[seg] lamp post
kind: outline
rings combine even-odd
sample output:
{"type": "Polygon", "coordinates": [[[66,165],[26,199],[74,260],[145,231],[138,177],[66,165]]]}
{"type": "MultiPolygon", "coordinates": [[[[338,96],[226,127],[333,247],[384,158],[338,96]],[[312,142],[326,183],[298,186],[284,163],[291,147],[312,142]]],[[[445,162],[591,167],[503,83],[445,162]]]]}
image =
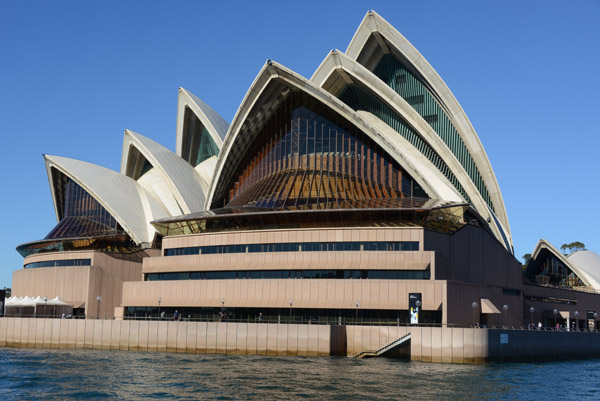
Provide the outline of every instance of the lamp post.
{"type": "Polygon", "coordinates": [[[46,296],[43,298],[45,303],[44,312],[44,318],[48,317],[47,316],[47,302],[48,298],[46,296]]]}
{"type": "Polygon", "coordinates": [[[289,300],[290,312],[290,323],[292,320],[292,311],[293,299],[291,299],[289,300]]]}
{"type": "Polygon", "coordinates": [[[529,310],[531,315],[531,321],[533,325],[533,314],[535,310],[535,309],[532,305],[529,310]]]}
{"type": "Polygon", "coordinates": [[[163,298],[159,297],[157,298],[158,306],[158,319],[160,319],[160,311],[162,299],[163,298]]]}
{"type": "Polygon", "coordinates": [[[509,308],[510,307],[506,304],[504,304],[503,307],[504,312],[505,316],[505,326],[507,326],[507,311],[509,308]]]}
{"type": "Polygon", "coordinates": [[[577,311],[574,312],[575,320],[575,330],[577,331],[579,330],[578,325],[578,320],[579,312],[577,311]]]}
{"type": "Polygon", "coordinates": [[[559,310],[555,309],[554,308],[553,313],[555,317],[555,326],[556,328],[557,321],[557,317],[558,311],[559,310]]]}
{"type": "Polygon", "coordinates": [[[96,301],[97,299],[97,319],[101,318],[100,317],[99,313],[99,309],[101,301],[101,296],[97,296],[96,301]]]}
{"type": "Polygon", "coordinates": [[[419,324],[419,320],[420,310],[421,302],[422,301],[418,300],[415,302],[416,308],[416,313],[417,321],[417,325],[419,324]]]}
{"type": "Polygon", "coordinates": [[[356,310],[356,322],[358,322],[358,310],[360,303],[358,300],[355,302],[356,310]]]}
{"type": "Polygon", "coordinates": [[[472,304],[473,311],[474,317],[474,325],[476,325],[477,321],[476,316],[476,312],[478,305],[478,303],[474,301],[472,304]]]}

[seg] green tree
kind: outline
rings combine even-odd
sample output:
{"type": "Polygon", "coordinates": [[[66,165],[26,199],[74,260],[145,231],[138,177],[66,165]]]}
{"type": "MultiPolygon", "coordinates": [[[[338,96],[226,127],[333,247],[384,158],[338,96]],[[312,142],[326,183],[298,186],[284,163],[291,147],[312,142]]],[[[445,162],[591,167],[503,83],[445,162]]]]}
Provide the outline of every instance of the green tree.
{"type": "Polygon", "coordinates": [[[527,266],[530,262],[532,258],[532,255],[529,253],[527,253],[523,255],[522,258],[524,262],[522,266],[523,271],[525,271],[527,266]]]}
{"type": "Polygon", "coordinates": [[[585,250],[585,244],[579,241],[577,241],[567,244],[563,244],[560,248],[565,255],[581,250],[585,250]]]}

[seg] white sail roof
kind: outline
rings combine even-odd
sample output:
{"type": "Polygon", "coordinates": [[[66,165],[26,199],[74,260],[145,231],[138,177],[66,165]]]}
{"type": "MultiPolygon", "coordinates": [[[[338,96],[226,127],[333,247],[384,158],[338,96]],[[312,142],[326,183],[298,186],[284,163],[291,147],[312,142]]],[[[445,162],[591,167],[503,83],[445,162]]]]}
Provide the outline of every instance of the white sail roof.
{"type": "Polygon", "coordinates": [[[55,169],[73,180],[98,201],[119,223],[131,238],[138,244],[149,244],[153,240],[155,229],[149,224],[152,220],[170,216],[146,191],[142,186],[132,179],[115,171],[90,163],[64,157],[44,155],[49,180],[56,212],[58,218],[56,186],[53,182],[51,170],[55,169]]]}
{"type": "Polygon", "coordinates": [[[136,180],[149,192],[155,195],[168,211],[173,215],[202,211],[205,199],[205,192],[208,188],[209,183],[204,180],[191,165],[176,154],[160,144],[140,134],[130,130],[126,130],[124,135],[121,165],[121,173],[136,180]],[[160,174],[154,174],[150,180],[144,180],[142,176],[137,178],[136,165],[142,164],[137,160],[138,153],[132,150],[137,150],[153,167],[160,174]]]}
{"type": "Polygon", "coordinates": [[[211,136],[216,145],[220,149],[227,133],[229,126],[225,119],[203,101],[188,91],[183,88],[179,88],[178,111],[177,120],[176,143],[176,151],[177,155],[182,156],[182,150],[184,139],[184,120],[186,107],[190,109],[200,121],[207,130],[211,136]]]}
{"type": "MultiPolygon", "coordinates": [[[[415,73],[424,83],[428,90],[444,110],[464,143],[477,169],[475,176],[480,174],[494,209],[491,220],[498,219],[497,225],[502,235],[506,237],[505,241],[512,252],[512,242],[509,223],[504,203],[493,169],[479,138],[464,111],[448,87],[434,69],[412,44],[391,25],[374,11],[369,11],[364,18],[356,32],[346,51],[348,56],[371,70],[375,69],[375,64],[385,54],[393,53],[415,73]]],[[[481,213],[485,216],[489,213],[481,213]]]]}

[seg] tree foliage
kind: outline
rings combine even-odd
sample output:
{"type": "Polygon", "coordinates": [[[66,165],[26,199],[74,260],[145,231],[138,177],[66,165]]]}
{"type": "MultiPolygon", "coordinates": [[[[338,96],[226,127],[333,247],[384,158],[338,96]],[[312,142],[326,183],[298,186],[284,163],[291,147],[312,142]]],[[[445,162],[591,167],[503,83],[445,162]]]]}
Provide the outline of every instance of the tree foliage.
{"type": "Polygon", "coordinates": [[[566,256],[567,253],[568,254],[581,250],[585,250],[585,244],[579,241],[577,241],[567,244],[563,244],[560,248],[566,256]]]}
{"type": "Polygon", "coordinates": [[[529,253],[527,253],[523,255],[522,258],[524,262],[522,266],[522,270],[525,271],[532,258],[532,255],[529,253]]]}

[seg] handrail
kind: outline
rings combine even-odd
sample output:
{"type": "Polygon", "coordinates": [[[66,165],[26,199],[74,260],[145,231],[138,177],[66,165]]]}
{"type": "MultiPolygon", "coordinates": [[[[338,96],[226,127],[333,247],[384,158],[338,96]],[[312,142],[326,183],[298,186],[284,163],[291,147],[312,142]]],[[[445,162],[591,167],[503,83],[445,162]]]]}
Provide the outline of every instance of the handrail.
{"type": "MultiPolygon", "coordinates": [[[[177,322],[209,322],[232,323],[257,323],[280,324],[292,324],[350,326],[386,326],[426,328],[469,328],[522,331],[576,332],[600,333],[600,329],[573,329],[561,328],[557,329],[553,327],[529,328],[526,326],[503,326],[479,327],[471,325],[457,324],[423,323],[416,324],[404,323],[399,323],[395,321],[365,320],[358,321],[333,319],[323,320],[306,320],[283,318],[283,315],[281,319],[270,319],[266,316],[262,321],[256,318],[244,319],[226,319],[220,320],[218,318],[203,317],[199,318],[182,318],[177,322]]],[[[87,315],[74,315],[64,319],[67,320],[73,319],[82,320],[116,320],[149,321],[174,322],[174,320],[169,318],[160,318],[155,316],[149,317],[139,317],[131,316],[119,317],[103,315],[101,316],[87,315]]],[[[61,316],[49,316],[38,315],[20,316],[13,314],[5,314],[4,316],[0,315],[0,318],[48,318],[61,319],[61,316]]]]}
{"type": "Polygon", "coordinates": [[[357,354],[355,358],[363,358],[368,356],[375,357],[380,356],[384,354],[394,348],[409,340],[411,337],[411,333],[407,333],[407,334],[385,345],[379,349],[375,351],[363,351],[357,354]]]}

